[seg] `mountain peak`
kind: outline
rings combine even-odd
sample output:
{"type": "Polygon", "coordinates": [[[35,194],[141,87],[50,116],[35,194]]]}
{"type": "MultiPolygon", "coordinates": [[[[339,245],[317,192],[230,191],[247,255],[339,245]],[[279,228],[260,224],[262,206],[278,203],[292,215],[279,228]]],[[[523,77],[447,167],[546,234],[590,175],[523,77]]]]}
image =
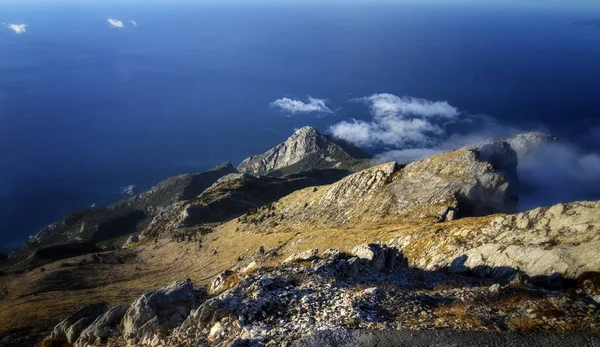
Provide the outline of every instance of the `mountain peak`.
{"type": "Polygon", "coordinates": [[[313,134],[317,135],[321,135],[318,131],[318,130],[311,126],[304,126],[304,127],[297,129],[294,133],[294,135],[313,135],[313,134]]]}
{"type": "Polygon", "coordinates": [[[359,164],[365,159],[369,158],[368,154],[349,144],[342,143],[320,133],[314,127],[306,126],[297,130],[285,141],[262,154],[245,159],[238,167],[238,171],[260,175],[278,175],[294,173],[307,170],[336,168],[343,169],[350,169],[354,166],[359,164]]]}

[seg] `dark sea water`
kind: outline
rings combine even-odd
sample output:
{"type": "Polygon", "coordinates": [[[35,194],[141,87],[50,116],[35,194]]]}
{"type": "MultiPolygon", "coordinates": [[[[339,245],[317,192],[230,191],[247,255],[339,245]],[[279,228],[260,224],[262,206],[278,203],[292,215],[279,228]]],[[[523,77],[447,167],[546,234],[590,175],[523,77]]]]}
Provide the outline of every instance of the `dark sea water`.
{"type": "Polygon", "coordinates": [[[380,92],[446,101],[465,112],[490,115],[506,126],[549,131],[590,151],[600,148],[600,29],[570,23],[600,18],[600,6],[595,2],[584,3],[547,1],[497,2],[438,1],[434,2],[327,1],[323,2],[289,1],[266,2],[170,1],[159,2],[41,1],[0,2],[0,23],[26,23],[28,32],[18,35],[1,25],[0,32],[0,245],[14,246],[72,210],[106,204],[122,197],[121,187],[134,184],[139,192],[172,175],[205,170],[223,161],[240,162],[244,157],[263,151],[285,139],[297,127],[310,124],[324,131],[332,124],[348,118],[368,119],[367,109],[347,100],[380,92]],[[296,115],[289,117],[269,107],[269,103],[281,97],[302,98],[309,96],[327,99],[335,115],[296,115]],[[112,28],[106,21],[110,17],[126,22],[123,29],[112,28]]]}

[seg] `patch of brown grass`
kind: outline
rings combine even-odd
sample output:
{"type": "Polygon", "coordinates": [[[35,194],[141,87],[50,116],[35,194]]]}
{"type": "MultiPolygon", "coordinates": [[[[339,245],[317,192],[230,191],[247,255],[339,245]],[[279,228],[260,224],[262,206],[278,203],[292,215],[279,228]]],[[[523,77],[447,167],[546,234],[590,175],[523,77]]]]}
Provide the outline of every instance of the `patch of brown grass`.
{"type": "Polygon", "coordinates": [[[469,317],[468,310],[467,306],[463,303],[450,306],[440,306],[435,308],[435,315],[441,318],[453,318],[457,320],[464,321],[469,317]]]}
{"type": "Polygon", "coordinates": [[[499,309],[505,308],[517,305],[517,304],[529,301],[534,301],[542,299],[533,295],[529,292],[524,290],[517,290],[505,296],[504,295],[497,300],[496,305],[499,309]]]}
{"type": "Polygon", "coordinates": [[[472,313],[470,309],[470,305],[467,303],[459,303],[454,305],[444,306],[439,306],[435,308],[434,313],[437,317],[449,320],[452,320],[462,325],[469,324],[475,327],[479,327],[483,326],[483,324],[478,316],[472,313]]]}
{"type": "Polygon", "coordinates": [[[542,323],[532,318],[528,317],[516,317],[509,320],[513,330],[520,332],[530,332],[538,330],[542,325],[542,323]]]}

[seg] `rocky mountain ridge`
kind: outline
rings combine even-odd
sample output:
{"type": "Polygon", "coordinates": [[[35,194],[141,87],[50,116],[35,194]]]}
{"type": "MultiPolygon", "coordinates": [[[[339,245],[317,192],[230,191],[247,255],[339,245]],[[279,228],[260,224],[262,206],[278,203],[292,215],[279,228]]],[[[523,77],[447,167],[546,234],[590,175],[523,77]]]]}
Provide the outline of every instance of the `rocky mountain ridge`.
{"type": "Polygon", "coordinates": [[[518,185],[516,174],[516,155],[506,142],[498,142],[475,149],[466,148],[428,158],[400,167],[394,162],[381,164],[348,176],[331,185],[295,192],[274,203],[270,209],[254,213],[246,227],[252,229],[265,229],[271,225],[277,224],[276,230],[288,228],[296,228],[303,223],[315,223],[322,227],[326,225],[334,227],[363,222],[376,222],[383,219],[400,221],[412,218],[437,221],[458,218],[459,215],[468,216],[515,211],[518,199],[514,185],[518,185]]]}

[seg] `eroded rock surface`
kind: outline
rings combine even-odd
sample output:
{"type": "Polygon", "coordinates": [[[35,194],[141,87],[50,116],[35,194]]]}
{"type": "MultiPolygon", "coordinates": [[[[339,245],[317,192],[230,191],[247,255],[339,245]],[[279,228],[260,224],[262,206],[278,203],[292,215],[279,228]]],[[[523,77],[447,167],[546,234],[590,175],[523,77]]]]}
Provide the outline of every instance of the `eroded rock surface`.
{"type": "Polygon", "coordinates": [[[109,338],[116,338],[122,336],[118,328],[118,327],[128,308],[126,305],[119,305],[111,308],[97,318],[86,328],[82,331],[75,343],[75,347],[82,347],[105,344],[109,338]]]}
{"type": "Polygon", "coordinates": [[[57,341],[62,341],[70,344],[74,344],[84,330],[99,316],[106,310],[106,303],[94,303],[79,310],[63,320],[55,327],[51,335],[52,338],[57,341]]]}
{"type": "Polygon", "coordinates": [[[172,329],[182,324],[191,311],[198,305],[204,293],[194,290],[193,284],[189,281],[174,283],[157,291],[146,293],[141,296],[126,312],[122,322],[122,334],[126,341],[131,344],[148,345],[155,345],[160,344],[161,339],[172,329]]]}
{"type": "Polygon", "coordinates": [[[505,281],[510,281],[520,272],[543,281],[555,281],[557,277],[575,279],[587,272],[600,272],[600,261],[596,254],[600,248],[600,202],[583,201],[567,204],[560,204],[550,207],[541,207],[526,212],[471,221],[467,223],[441,225],[434,234],[425,232],[402,236],[389,243],[402,248],[418,248],[424,251],[410,259],[411,265],[431,270],[445,268],[458,272],[470,272],[482,276],[490,276],[505,281]]]}

